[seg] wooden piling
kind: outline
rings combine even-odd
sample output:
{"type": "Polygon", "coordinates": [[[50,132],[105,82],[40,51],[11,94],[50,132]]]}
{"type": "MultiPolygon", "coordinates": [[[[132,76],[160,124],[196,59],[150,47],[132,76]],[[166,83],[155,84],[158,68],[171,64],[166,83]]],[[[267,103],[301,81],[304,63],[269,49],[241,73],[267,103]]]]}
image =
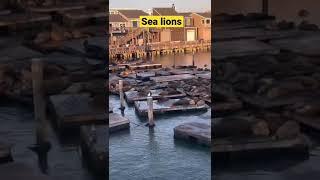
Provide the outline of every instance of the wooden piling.
{"type": "Polygon", "coordinates": [[[148,108],[148,121],[149,127],[153,127],[155,126],[153,112],[153,100],[152,96],[148,96],[147,98],[148,108]]]}
{"type": "Polygon", "coordinates": [[[195,67],[195,63],[194,58],[195,53],[193,52],[192,65],[194,67],[195,67]]]}
{"type": "Polygon", "coordinates": [[[120,101],[120,109],[123,110],[125,109],[125,103],[124,105],[125,102],[123,88],[123,80],[119,80],[119,87],[120,101]]]}
{"type": "Polygon", "coordinates": [[[40,143],[48,142],[48,137],[46,119],[46,106],[44,96],[43,75],[43,61],[40,59],[33,59],[31,68],[32,70],[32,76],[33,82],[32,80],[33,88],[33,96],[34,110],[34,114],[36,125],[36,140],[37,144],[42,144],[40,143]]]}

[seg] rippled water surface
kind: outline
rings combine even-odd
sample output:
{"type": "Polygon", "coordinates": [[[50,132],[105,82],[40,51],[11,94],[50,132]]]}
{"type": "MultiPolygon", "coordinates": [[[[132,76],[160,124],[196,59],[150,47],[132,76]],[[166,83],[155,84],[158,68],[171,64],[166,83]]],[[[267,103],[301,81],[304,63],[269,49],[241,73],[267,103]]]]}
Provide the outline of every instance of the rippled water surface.
{"type": "MultiPolygon", "coordinates": [[[[31,151],[27,147],[35,143],[33,114],[32,110],[21,105],[13,104],[11,105],[0,105],[0,141],[10,142],[13,146],[13,157],[16,162],[24,163],[32,167],[39,172],[37,156],[31,151]]],[[[96,180],[86,169],[82,162],[77,142],[78,142],[78,136],[74,137],[66,136],[62,139],[70,139],[69,143],[61,143],[53,130],[50,128],[50,140],[53,145],[48,157],[49,169],[49,175],[55,180],[96,180]]]]}
{"type": "MultiPolygon", "coordinates": [[[[146,123],[146,119],[137,117],[133,107],[126,107],[125,113],[125,117],[129,118],[131,127],[130,130],[115,133],[111,135],[109,143],[110,179],[115,180],[135,180],[152,179],[173,180],[177,179],[190,180],[209,180],[211,177],[211,158],[210,149],[196,145],[174,140],[173,135],[173,128],[182,123],[195,121],[209,123],[211,116],[211,112],[183,113],[159,116],[156,116],[156,125],[153,130],[149,130],[149,128],[144,126],[146,123]]],[[[119,100],[117,96],[110,96],[110,102],[113,106],[116,113],[120,113],[119,106],[119,100]]]]}

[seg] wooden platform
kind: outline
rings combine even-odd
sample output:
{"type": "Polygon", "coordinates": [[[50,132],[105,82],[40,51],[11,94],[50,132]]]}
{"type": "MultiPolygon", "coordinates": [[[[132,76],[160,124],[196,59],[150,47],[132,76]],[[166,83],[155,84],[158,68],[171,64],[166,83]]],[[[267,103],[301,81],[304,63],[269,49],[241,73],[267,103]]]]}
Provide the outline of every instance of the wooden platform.
{"type": "Polygon", "coordinates": [[[198,74],[196,74],[196,77],[210,80],[211,78],[211,71],[210,73],[198,74]]]}
{"type": "Polygon", "coordinates": [[[130,65],[128,68],[131,70],[135,70],[150,69],[155,69],[162,68],[162,65],[160,64],[143,64],[139,65],[130,65]]]}
{"type": "Polygon", "coordinates": [[[28,179],[33,180],[54,180],[48,176],[40,174],[41,173],[36,173],[36,170],[29,166],[29,165],[21,163],[10,163],[6,164],[0,165],[0,172],[1,180],[24,180],[28,179]]]}
{"type": "Polygon", "coordinates": [[[236,41],[228,41],[218,42],[214,43],[214,47],[213,52],[214,50],[213,56],[216,60],[221,59],[236,57],[240,57],[258,55],[274,55],[279,53],[279,49],[273,47],[269,45],[262,42],[260,42],[256,40],[238,40],[236,41]]]}
{"type": "Polygon", "coordinates": [[[99,23],[101,24],[107,20],[107,14],[104,8],[100,10],[74,10],[60,13],[63,19],[63,23],[67,25],[73,26],[80,25],[85,25],[91,23],[99,23]]]}
{"type": "MultiPolygon", "coordinates": [[[[171,112],[188,111],[195,111],[206,110],[209,108],[207,104],[199,106],[195,105],[174,105],[175,102],[179,101],[179,99],[169,99],[168,101],[160,103],[156,100],[153,101],[153,109],[155,114],[162,114],[171,112]]],[[[134,105],[136,110],[140,116],[146,116],[147,114],[148,109],[147,105],[147,101],[135,101],[134,105]]]]}
{"type": "Polygon", "coordinates": [[[162,76],[152,77],[151,78],[149,78],[157,83],[165,82],[174,81],[178,81],[190,79],[197,78],[193,75],[189,74],[181,74],[179,75],[162,76]]]}
{"type": "Polygon", "coordinates": [[[61,5],[44,6],[42,7],[31,7],[27,8],[32,12],[41,13],[46,13],[59,12],[63,11],[78,10],[85,9],[86,6],[84,5],[65,4],[63,4],[61,5]]]}
{"type": "Polygon", "coordinates": [[[80,39],[76,39],[68,41],[65,41],[63,44],[63,48],[66,49],[70,49],[75,51],[76,52],[84,54],[86,53],[85,49],[83,44],[85,40],[88,40],[89,45],[93,45],[97,46],[101,48],[107,48],[107,41],[105,37],[89,37],[91,38],[80,39]]]}
{"type": "Polygon", "coordinates": [[[320,131],[320,121],[319,117],[310,117],[298,115],[290,115],[290,117],[294,120],[307,127],[317,131],[320,131]]]}
{"type": "Polygon", "coordinates": [[[273,152],[282,153],[280,152],[288,153],[292,152],[293,153],[297,153],[301,155],[308,152],[308,147],[306,139],[302,136],[298,136],[298,137],[290,139],[280,140],[274,140],[271,138],[257,138],[253,139],[247,138],[243,140],[221,139],[214,139],[213,141],[212,152],[217,155],[215,156],[220,159],[223,157],[233,158],[231,157],[237,158],[237,155],[240,154],[249,156],[253,153],[260,156],[260,158],[264,158],[264,156],[258,154],[264,152],[264,154],[272,154],[273,152]]]}
{"type": "Polygon", "coordinates": [[[51,108],[56,117],[56,121],[59,128],[64,128],[79,127],[80,125],[93,124],[106,124],[108,118],[104,108],[98,107],[93,104],[93,99],[87,94],[66,94],[64,95],[54,95],[49,98],[51,104],[51,108]]]}
{"type": "Polygon", "coordinates": [[[275,40],[270,42],[270,44],[281,49],[289,51],[295,53],[308,56],[320,56],[320,49],[319,45],[320,41],[320,33],[314,33],[313,35],[303,36],[298,38],[294,38],[279,40],[275,40]]]}
{"type": "Polygon", "coordinates": [[[211,126],[204,123],[192,122],[190,123],[186,123],[179,125],[174,128],[174,137],[177,139],[182,139],[191,142],[196,143],[210,147],[211,147],[211,126]]]}
{"type": "Polygon", "coordinates": [[[92,126],[81,126],[80,134],[81,142],[81,148],[82,154],[87,163],[88,163],[88,167],[97,174],[106,176],[108,171],[108,157],[109,159],[108,152],[108,129],[107,125],[97,125],[99,126],[94,126],[94,130],[92,130],[92,126]]]}
{"type": "Polygon", "coordinates": [[[12,161],[11,148],[12,147],[8,144],[0,142],[0,164],[5,163],[12,161]]]}
{"type": "Polygon", "coordinates": [[[51,17],[50,15],[40,14],[30,13],[32,14],[22,13],[18,13],[20,14],[14,13],[10,13],[10,14],[2,16],[0,16],[0,27],[4,27],[19,28],[19,26],[28,27],[32,27],[36,24],[43,23],[47,23],[51,21],[51,17]]]}
{"type": "Polygon", "coordinates": [[[33,50],[24,46],[17,46],[15,47],[10,47],[4,48],[0,50],[0,56],[3,58],[7,57],[8,60],[11,60],[11,62],[15,60],[25,60],[29,61],[32,58],[38,58],[43,57],[43,54],[33,50]],[[17,53],[18,52],[20,53],[17,53]]]}
{"type": "MultiPolygon", "coordinates": [[[[138,101],[147,100],[147,96],[139,95],[139,92],[137,91],[127,91],[126,93],[125,91],[125,96],[128,103],[134,103],[134,101],[138,101]]],[[[152,95],[153,99],[158,99],[162,97],[167,98],[176,98],[185,97],[186,95],[185,93],[181,92],[176,94],[164,95],[159,95],[165,90],[159,89],[155,90],[151,90],[152,95]]]]}
{"type": "Polygon", "coordinates": [[[109,131],[110,133],[115,132],[121,130],[129,129],[130,125],[130,123],[128,119],[124,117],[119,114],[113,113],[109,113],[109,131]]]}
{"type": "Polygon", "coordinates": [[[214,32],[215,36],[214,37],[214,41],[225,41],[243,39],[252,39],[267,40],[282,39],[286,38],[297,37],[303,33],[298,31],[299,30],[277,31],[265,30],[261,28],[245,28],[243,29],[223,30],[219,30],[214,32]]]}

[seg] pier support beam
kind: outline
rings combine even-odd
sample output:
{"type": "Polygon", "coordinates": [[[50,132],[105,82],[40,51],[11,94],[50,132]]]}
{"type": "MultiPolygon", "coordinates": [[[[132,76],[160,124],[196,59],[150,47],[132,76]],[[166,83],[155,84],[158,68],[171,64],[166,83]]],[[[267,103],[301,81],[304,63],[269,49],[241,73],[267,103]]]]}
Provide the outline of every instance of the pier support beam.
{"type": "Polygon", "coordinates": [[[148,124],[150,128],[151,128],[155,126],[153,112],[153,98],[150,96],[147,97],[148,113],[148,124]]]}
{"type": "Polygon", "coordinates": [[[34,114],[36,126],[36,143],[35,145],[30,147],[30,149],[37,153],[39,162],[39,166],[41,170],[43,173],[47,173],[48,166],[47,159],[47,155],[51,147],[51,144],[48,138],[48,126],[46,120],[46,107],[44,95],[43,70],[43,61],[40,59],[33,59],[32,62],[31,68],[32,72],[33,96],[34,110],[34,114]]]}
{"type": "Polygon", "coordinates": [[[125,102],[123,88],[123,80],[119,80],[119,87],[120,101],[120,109],[123,110],[125,109],[125,102]]]}

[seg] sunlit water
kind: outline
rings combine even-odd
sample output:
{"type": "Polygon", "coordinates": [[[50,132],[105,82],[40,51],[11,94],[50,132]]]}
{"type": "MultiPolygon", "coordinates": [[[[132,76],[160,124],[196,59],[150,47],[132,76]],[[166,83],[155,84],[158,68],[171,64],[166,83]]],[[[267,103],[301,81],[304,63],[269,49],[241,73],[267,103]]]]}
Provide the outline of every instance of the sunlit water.
{"type": "MultiPolygon", "coordinates": [[[[176,180],[180,179],[187,180],[207,180],[211,179],[211,158],[210,149],[205,147],[181,141],[174,140],[174,135],[173,128],[178,125],[188,122],[199,122],[210,123],[211,112],[180,113],[176,114],[157,116],[155,118],[156,125],[153,130],[149,130],[149,128],[145,126],[146,122],[146,118],[139,118],[136,114],[133,106],[127,106],[125,110],[125,115],[130,121],[130,130],[115,133],[110,136],[109,146],[110,180],[140,180],[147,179],[176,180]]],[[[119,98],[116,96],[110,96],[110,101],[116,113],[120,113],[119,107],[119,98]]]]}

